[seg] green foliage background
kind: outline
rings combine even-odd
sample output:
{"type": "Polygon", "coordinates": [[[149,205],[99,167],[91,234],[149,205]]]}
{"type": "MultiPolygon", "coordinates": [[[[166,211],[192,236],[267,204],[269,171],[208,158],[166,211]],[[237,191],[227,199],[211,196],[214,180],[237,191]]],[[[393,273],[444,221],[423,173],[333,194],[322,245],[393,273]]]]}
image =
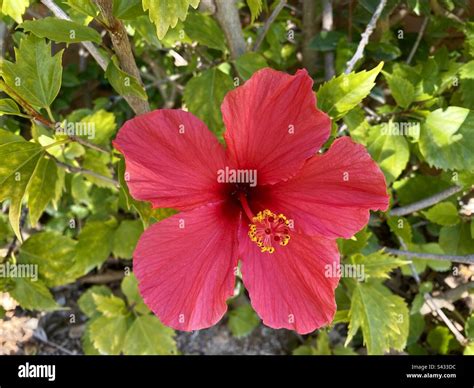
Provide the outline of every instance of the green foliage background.
{"type": "MultiPolygon", "coordinates": [[[[430,207],[399,217],[384,213],[373,214],[369,225],[352,239],[339,241],[343,263],[359,264],[365,267],[365,281],[343,277],[337,292],[338,311],[333,326],[304,337],[290,352],[294,354],[382,354],[395,351],[411,354],[474,354],[474,320],[472,298],[463,293],[448,303],[455,308],[443,310],[460,335],[457,339],[438,314],[424,311],[425,295],[444,295],[452,283],[472,291],[473,265],[390,255],[383,248],[399,248],[413,252],[442,255],[472,255],[474,251],[473,191],[474,171],[474,13],[467,0],[389,0],[362,57],[351,74],[343,73],[379,0],[363,0],[348,2],[332,1],[337,20],[332,31],[318,31],[322,12],[320,0],[316,0],[312,36],[307,35],[300,1],[289,1],[271,24],[259,49],[235,56],[215,15],[198,8],[200,0],[113,0],[113,19],[125,26],[140,74],[127,73],[106,32],[110,21],[93,0],[57,1],[71,20],[61,20],[40,3],[28,0],[0,0],[3,40],[0,73],[0,197],[0,244],[4,245],[2,262],[38,264],[40,280],[0,278],[0,291],[8,292],[24,310],[49,311],[65,308],[55,301],[55,290],[92,276],[121,271],[119,279],[90,287],[82,286],[78,304],[87,321],[81,343],[85,354],[178,354],[175,332],[161,324],[142,302],[131,267],[132,252],[145,227],[174,213],[172,209],[155,209],[130,197],[123,175],[124,162],[110,144],[121,123],[134,116],[133,101],[148,102],[151,109],[185,107],[204,121],[220,137],[224,130],[219,106],[225,94],[249,78],[257,70],[267,66],[290,73],[306,65],[315,81],[319,107],[333,118],[332,138],[347,134],[365,146],[386,175],[393,208],[408,205],[457,185],[456,193],[430,207]],[[95,137],[59,135],[56,123],[74,123],[84,129],[93,124],[95,137]],[[85,57],[79,42],[93,43],[107,63],[104,71],[91,56],[85,57]],[[336,76],[326,82],[324,64],[328,54],[333,55],[336,76]],[[334,341],[334,331],[343,339],[334,341]],[[408,59],[414,46],[413,60],[408,59]]],[[[246,43],[252,47],[279,1],[251,0],[236,2],[246,43]]],[[[247,337],[261,322],[250,306],[240,283],[225,320],[233,336],[247,337]]]]}

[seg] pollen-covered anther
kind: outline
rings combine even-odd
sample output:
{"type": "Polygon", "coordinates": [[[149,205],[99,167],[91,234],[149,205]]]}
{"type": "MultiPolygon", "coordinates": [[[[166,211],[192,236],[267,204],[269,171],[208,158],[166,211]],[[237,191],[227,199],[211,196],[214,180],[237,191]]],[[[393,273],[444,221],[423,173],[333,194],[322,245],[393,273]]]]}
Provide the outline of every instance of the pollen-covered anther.
{"type": "Polygon", "coordinates": [[[262,252],[274,253],[276,245],[286,246],[290,239],[290,223],[286,216],[282,214],[276,214],[267,209],[265,209],[252,218],[253,223],[249,224],[249,230],[248,234],[251,240],[259,246],[262,252]]]}

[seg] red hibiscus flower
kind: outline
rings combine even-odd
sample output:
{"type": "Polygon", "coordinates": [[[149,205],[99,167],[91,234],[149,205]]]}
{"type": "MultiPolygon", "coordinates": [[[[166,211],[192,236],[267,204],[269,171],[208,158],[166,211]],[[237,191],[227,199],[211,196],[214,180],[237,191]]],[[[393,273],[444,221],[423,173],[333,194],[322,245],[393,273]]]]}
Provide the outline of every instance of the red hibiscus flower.
{"type": "Polygon", "coordinates": [[[113,144],[125,157],[129,188],[133,197],[142,201],[150,201],[154,207],[169,207],[177,209],[179,213],[149,227],[141,236],[134,254],[134,269],[144,301],[164,324],[179,330],[194,330],[209,327],[218,322],[227,311],[226,299],[233,295],[237,268],[240,259],[242,277],[253,307],[266,325],[275,328],[287,328],[305,334],[331,322],[336,310],[334,291],[339,281],[338,276],[328,276],[328,270],[339,263],[339,255],[335,238],[350,237],[367,224],[370,210],[387,209],[388,201],[384,176],[363,147],[346,136],[336,140],[325,154],[316,154],[329,137],[331,124],[327,115],[317,109],[312,80],[305,70],[300,70],[293,76],[270,69],[262,69],[243,85],[227,94],[221,108],[226,129],[225,136],[226,147],[222,146],[201,120],[183,110],[157,110],[126,121],[113,144]]]}

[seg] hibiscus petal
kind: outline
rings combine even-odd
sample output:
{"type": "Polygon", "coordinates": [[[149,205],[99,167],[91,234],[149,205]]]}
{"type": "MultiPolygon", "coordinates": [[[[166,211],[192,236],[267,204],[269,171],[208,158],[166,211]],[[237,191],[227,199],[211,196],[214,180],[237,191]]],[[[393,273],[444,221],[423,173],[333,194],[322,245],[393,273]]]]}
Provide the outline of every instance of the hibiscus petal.
{"type": "Polygon", "coordinates": [[[312,89],[313,81],[305,70],[300,70],[293,76],[267,68],[255,73],[246,83],[227,94],[221,107],[223,117],[227,130],[225,134],[229,157],[239,169],[258,169],[258,184],[269,184],[288,179],[303,165],[304,161],[318,151],[328,138],[330,131],[330,121],[327,115],[316,108],[316,98],[312,89]]]}
{"type": "Polygon", "coordinates": [[[134,253],[134,272],[138,279],[140,292],[146,304],[158,317],[163,323],[175,329],[187,331],[210,327],[219,321],[227,310],[226,299],[233,295],[238,253],[237,232],[240,217],[238,210],[222,204],[212,204],[178,214],[152,225],[141,237],[134,253]]]}
{"type": "Polygon", "coordinates": [[[287,246],[277,247],[274,253],[262,253],[259,247],[248,238],[245,228],[241,230],[239,244],[242,263],[241,267],[243,282],[249,293],[252,306],[266,325],[276,329],[283,328],[294,330],[301,334],[309,333],[332,322],[336,310],[335,297],[335,289],[339,281],[339,276],[337,269],[339,262],[339,253],[335,241],[316,236],[311,236],[293,232],[287,246]]]}
{"type": "Polygon", "coordinates": [[[128,186],[133,197],[139,200],[152,202],[154,207],[170,207],[180,210],[185,210],[222,199],[222,187],[217,182],[217,170],[224,167],[225,150],[213,134],[209,131],[204,123],[190,113],[180,110],[155,110],[155,111],[138,116],[126,122],[120,130],[113,144],[124,155],[126,164],[128,186]]]}
{"type": "Polygon", "coordinates": [[[294,178],[286,182],[259,190],[254,198],[252,206],[254,210],[267,208],[276,212],[281,212],[294,221],[294,227],[310,235],[318,234],[328,238],[335,238],[340,237],[349,238],[367,224],[369,219],[369,210],[386,210],[389,202],[384,175],[363,146],[354,142],[348,137],[343,137],[335,141],[326,153],[312,157],[303,167],[294,178]]]}

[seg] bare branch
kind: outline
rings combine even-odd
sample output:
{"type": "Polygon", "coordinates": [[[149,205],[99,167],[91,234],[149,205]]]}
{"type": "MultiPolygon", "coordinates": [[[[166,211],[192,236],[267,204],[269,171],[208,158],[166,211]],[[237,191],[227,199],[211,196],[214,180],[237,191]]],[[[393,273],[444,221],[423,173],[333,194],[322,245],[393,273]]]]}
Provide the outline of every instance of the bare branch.
{"type": "Polygon", "coordinates": [[[232,59],[235,59],[245,53],[246,49],[246,44],[243,35],[242,28],[236,3],[236,0],[215,0],[216,10],[215,16],[225,34],[229,47],[232,59]]]}
{"type": "Polygon", "coordinates": [[[264,27],[263,28],[258,36],[256,40],[256,42],[253,48],[253,51],[257,51],[260,47],[271,25],[277,17],[278,15],[286,4],[288,2],[285,0],[280,0],[279,4],[276,6],[270,16],[265,23],[264,27]]]}
{"type": "MultiPolygon", "coordinates": [[[[134,77],[142,84],[139,70],[136,64],[128,36],[127,32],[122,22],[113,15],[113,5],[112,0],[95,0],[105,20],[114,50],[119,60],[121,69],[134,77]]],[[[151,110],[147,101],[135,96],[124,96],[124,97],[136,114],[142,114],[151,110]]]]}
{"type": "Polygon", "coordinates": [[[418,211],[436,204],[440,202],[461,191],[462,187],[456,185],[449,188],[443,191],[432,196],[411,204],[406,206],[396,208],[391,210],[389,213],[390,216],[402,216],[418,211]]]}
{"type": "MultiPolygon", "coordinates": [[[[80,42],[92,56],[103,70],[105,71],[107,67],[108,63],[108,59],[104,57],[94,45],[90,42],[80,42]]],[[[57,6],[53,0],[40,0],[54,15],[60,19],[71,20],[69,16],[58,6],[57,6]]]]}
{"type": "Polygon", "coordinates": [[[388,0],[381,0],[364,32],[361,36],[361,39],[359,43],[355,53],[351,59],[347,63],[346,67],[345,74],[349,74],[354,68],[357,61],[361,59],[363,55],[365,48],[369,41],[371,35],[376,26],[378,20],[388,0]]]}
{"type": "Polygon", "coordinates": [[[448,255],[440,254],[422,253],[409,251],[405,250],[401,250],[389,248],[383,248],[387,253],[398,256],[402,256],[415,258],[428,260],[432,260],[449,261],[467,264],[474,264],[474,254],[468,255],[448,255]]]}

